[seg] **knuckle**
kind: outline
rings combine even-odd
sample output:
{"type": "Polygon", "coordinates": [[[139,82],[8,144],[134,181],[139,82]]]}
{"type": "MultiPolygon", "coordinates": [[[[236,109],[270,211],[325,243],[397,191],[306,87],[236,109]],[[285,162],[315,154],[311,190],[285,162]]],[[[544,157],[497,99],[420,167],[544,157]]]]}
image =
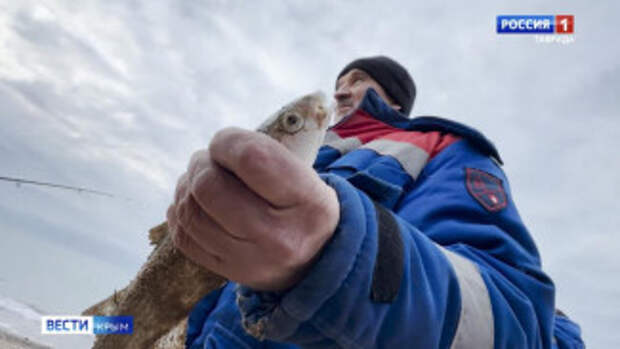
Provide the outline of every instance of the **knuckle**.
{"type": "Polygon", "coordinates": [[[290,217],[290,212],[283,212],[277,209],[269,209],[262,217],[263,221],[255,225],[257,236],[263,237],[271,246],[270,248],[273,252],[272,256],[277,259],[277,263],[285,266],[296,263],[297,259],[300,254],[304,236],[303,232],[298,227],[299,223],[297,215],[290,217]]]}
{"type": "Polygon", "coordinates": [[[208,152],[204,149],[199,149],[192,154],[190,158],[190,165],[198,162],[203,158],[206,156],[208,156],[208,152]]]}
{"type": "Polygon", "coordinates": [[[172,240],[175,246],[180,249],[183,250],[187,249],[188,245],[189,238],[182,228],[178,227],[174,231],[172,235],[172,240]]]}
{"type": "Polygon", "coordinates": [[[190,161],[188,165],[188,172],[191,176],[193,175],[205,165],[209,160],[210,159],[208,151],[205,149],[200,149],[192,154],[190,161]]]}
{"type": "Polygon", "coordinates": [[[166,217],[169,225],[173,228],[176,223],[176,216],[175,211],[176,213],[176,208],[174,204],[173,204],[169,206],[166,213],[166,217]]]}
{"type": "Polygon", "coordinates": [[[184,218],[185,204],[185,200],[182,200],[176,204],[175,213],[176,218],[177,222],[178,223],[182,226],[184,226],[184,222],[185,216],[184,218]]]}
{"type": "Polygon", "coordinates": [[[197,206],[194,201],[192,195],[188,195],[184,200],[182,200],[178,206],[177,213],[177,218],[180,225],[187,229],[192,229],[194,220],[198,212],[197,206]]]}
{"type": "Polygon", "coordinates": [[[212,138],[210,143],[209,148],[216,147],[216,148],[221,147],[226,147],[229,145],[234,144],[234,136],[238,133],[238,129],[231,127],[227,127],[216,132],[212,138]]]}
{"type": "Polygon", "coordinates": [[[215,168],[205,168],[195,173],[194,177],[192,178],[191,185],[191,189],[193,192],[195,188],[203,186],[217,180],[218,174],[215,168]]]}
{"type": "Polygon", "coordinates": [[[282,210],[269,206],[262,213],[259,217],[261,220],[258,226],[262,231],[262,233],[267,233],[275,229],[280,229],[283,225],[283,219],[281,211],[282,210]]]}
{"type": "Polygon", "coordinates": [[[274,250],[278,259],[278,263],[285,267],[295,264],[300,254],[300,241],[299,234],[295,230],[291,229],[276,228],[273,232],[274,236],[273,245],[274,243],[274,250]]]}
{"type": "Polygon", "coordinates": [[[285,266],[296,266],[302,254],[300,239],[289,239],[286,244],[285,248],[283,250],[284,254],[283,255],[285,266]]]}
{"type": "Polygon", "coordinates": [[[214,168],[207,168],[201,170],[195,174],[190,186],[188,190],[189,195],[194,196],[200,203],[208,204],[213,196],[212,191],[213,188],[217,188],[220,184],[221,180],[219,172],[214,168]]]}
{"type": "Polygon", "coordinates": [[[178,203],[180,199],[184,196],[187,189],[188,181],[188,174],[187,172],[182,175],[181,175],[177,181],[175,192],[175,196],[174,199],[175,203],[178,203]]]}
{"type": "Polygon", "coordinates": [[[315,217],[327,217],[331,215],[333,203],[330,200],[332,195],[329,191],[331,188],[321,182],[317,182],[314,187],[310,192],[311,193],[305,203],[305,208],[302,217],[307,224],[313,227],[322,225],[325,221],[315,219],[315,217]]]}
{"type": "Polygon", "coordinates": [[[224,260],[222,257],[215,254],[208,254],[207,262],[209,267],[210,267],[214,270],[222,270],[224,266],[224,260]]]}
{"type": "Polygon", "coordinates": [[[185,172],[178,178],[177,183],[177,190],[180,186],[181,187],[186,183],[187,183],[188,178],[188,174],[189,173],[185,172]]]}

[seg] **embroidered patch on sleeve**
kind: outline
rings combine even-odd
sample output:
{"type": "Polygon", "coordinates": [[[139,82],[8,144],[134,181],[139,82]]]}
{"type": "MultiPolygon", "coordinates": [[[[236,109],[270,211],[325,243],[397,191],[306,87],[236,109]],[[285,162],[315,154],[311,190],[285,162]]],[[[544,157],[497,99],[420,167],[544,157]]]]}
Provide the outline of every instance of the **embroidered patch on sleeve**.
{"type": "Polygon", "coordinates": [[[507,200],[505,191],[503,187],[502,180],[484,171],[471,168],[466,168],[466,184],[468,191],[487,211],[494,212],[499,211],[507,206],[507,200]]]}

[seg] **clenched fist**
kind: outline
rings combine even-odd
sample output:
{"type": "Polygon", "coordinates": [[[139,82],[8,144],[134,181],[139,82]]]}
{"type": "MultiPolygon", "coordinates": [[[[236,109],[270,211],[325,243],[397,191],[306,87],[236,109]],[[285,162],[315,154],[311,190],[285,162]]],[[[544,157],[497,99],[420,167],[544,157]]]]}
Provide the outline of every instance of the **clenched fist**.
{"type": "Polygon", "coordinates": [[[217,133],[207,149],[196,152],[191,158],[187,172],[182,175],[177,184],[174,202],[168,209],[167,216],[175,245],[187,256],[198,264],[231,280],[258,290],[283,290],[292,286],[302,278],[323,246],[333,234],[339,219],[339,204],[335,191],[321,180],[314,170],[299,160],[282,145],[264,134],[233,128],[228,128],[217,133]]]}

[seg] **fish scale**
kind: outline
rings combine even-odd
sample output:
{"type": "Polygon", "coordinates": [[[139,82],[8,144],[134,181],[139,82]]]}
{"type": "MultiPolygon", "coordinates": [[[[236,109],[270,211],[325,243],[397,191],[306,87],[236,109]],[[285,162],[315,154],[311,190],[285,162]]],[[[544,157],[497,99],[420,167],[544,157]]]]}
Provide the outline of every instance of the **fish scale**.
{"type": "MultiPolygon", "coordinates": [[[[133,335],[98,335],[94,344],[93,349],[151,348],[170,349],[184,348],[188,315],[195,304],[205,295],[225,284],[226,279],[194,263],[175,248],[166,222],[149,230],[149,238],[155,247],[135,277],[128,286],[84,311],[82,315],[97,316],[111,316],[124,315],[133,316],[133,335]]],[[[263,122],[257,131],[268,135],[284,145],[296,157],[311,167],[323,139],[332,115],[326,106],[326,99],[323,93],[316,92],[297,99],[286,105],[263,122]]]]}

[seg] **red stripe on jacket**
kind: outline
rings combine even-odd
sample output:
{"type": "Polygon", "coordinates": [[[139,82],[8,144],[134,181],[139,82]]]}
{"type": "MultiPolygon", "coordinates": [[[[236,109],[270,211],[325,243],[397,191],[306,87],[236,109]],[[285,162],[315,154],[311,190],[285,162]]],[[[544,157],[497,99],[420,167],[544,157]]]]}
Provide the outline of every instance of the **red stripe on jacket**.
{"type": "Polygon", "coordinates": [[[448,146],[461,139],[457,136],[437,131],[424,132],[416,131],[407,131],[394,127],[374,118],[369,114],[362,110],[358,110],[343,123],[335,126],[332,130],[342,138],[357,137],[363,145],[378,138],[400,142],[409,143],[420,148],[429,154],[429,160],[433,158],[448,146]]]}

